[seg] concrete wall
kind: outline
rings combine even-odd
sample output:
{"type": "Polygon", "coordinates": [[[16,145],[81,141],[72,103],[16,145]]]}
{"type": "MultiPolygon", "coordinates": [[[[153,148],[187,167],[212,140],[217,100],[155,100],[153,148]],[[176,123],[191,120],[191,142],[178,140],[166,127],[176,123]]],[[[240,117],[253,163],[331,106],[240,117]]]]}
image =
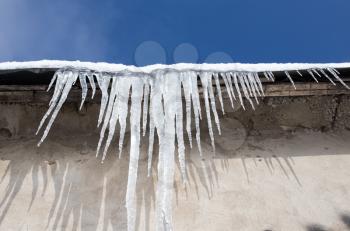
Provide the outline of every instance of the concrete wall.
{"type": "MultiPolygon", "coordinates": [[[[222,136],[216,135],[216,156],[213,155],[205,123],[201,123],[204,157],[200,158],[196,149],[186,149],[190,185],[184,188],[177,170],[173,205],[175,230],[262,230],[350,230],[350,131],[349,96],[321,96],[323,97],[266,98],[261,102],[256,111],[240,109],[228,110],[225,116],[221,116],[222,136]]],[[[94,157],[99,133],[96,124],[99,106],[95,104],[88,105],[79,113],[76,105],[72,103],[64,106],[51,131],[48,138],[40,148],[36,147],[39,137],[34,136],[38,123],[48,107],[44,105],[16,104],[0,104],[0,230],[126,230],[125,196],[127,177],[129,140],[125,139],[125,150],[122,159],[117,159],[115,142],[104,164],[94,157]]],[[[147,138],[142,143],[142,156],[140,162],[137,194],[138,200],[138,209],[137,226],[139,230],[153,230],[155,197],[156,171],[148,179],[146,171],[146,161],[147,138]]],[[[156,170],[156,158],[152,167],[156,170]]]]}

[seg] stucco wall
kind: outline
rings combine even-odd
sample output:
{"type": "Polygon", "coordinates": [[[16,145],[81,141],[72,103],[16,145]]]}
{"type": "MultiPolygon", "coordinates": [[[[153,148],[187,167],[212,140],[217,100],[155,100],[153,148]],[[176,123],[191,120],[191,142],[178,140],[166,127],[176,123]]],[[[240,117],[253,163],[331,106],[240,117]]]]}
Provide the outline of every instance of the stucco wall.
{"type": "MultiPolygon", "coordinates": [[[[200,158],[196,149],[186,149],[190,184],[184,189],[177,171],[173,205],[175,230],[329,230],[350,230],[350,131],[350,114],[349,110],[350,98],[346,96],[321,96],[323,97],[266,98],[261,102],[256,111],[238,109],[229,111],[221,118],[222,128],[222,136],[216,135],[216,156],[212,154],[209,137],[206,132],[206,124],[202,123],[202,145],[204,157],[200,158]]],[[[79,113],[76,104],[71,103],[64,106],[47,139],[40,148],[36,147],[39,137],[34,136],[38,123],[48,107],[44,105],[16,104],[0,104],[0,230],[126,230],[126,215],[124,206],[128,166],[128,157],[129,139],[125,140],[125,150],[121,159],[116,158],[116,143],[110,151],[107,160],[103,165],[94,157],[99,133],[96,124],[99,106],[95,104],[88,105],[79,113]]],[[[141,230],[153,230],[155,196],[156,170],[148,179],[146,171],[146,158],[147,138],[142,143],[142,157],[140,161],[137,195],[138,199],[138,210],[137,227],[141,230]]],[[[152,164],[155,170],[157,160],[152,164]]]]}

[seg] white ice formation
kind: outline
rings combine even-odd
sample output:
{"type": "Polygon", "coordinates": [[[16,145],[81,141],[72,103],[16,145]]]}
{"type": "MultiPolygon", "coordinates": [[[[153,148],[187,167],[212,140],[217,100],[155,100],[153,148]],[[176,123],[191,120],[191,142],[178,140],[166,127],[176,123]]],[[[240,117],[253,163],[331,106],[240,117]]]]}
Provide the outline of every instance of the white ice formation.
{"type": "MultiPolygon", "coordinates": [[[[82,91],[82,106],[87,96],[88,89],[90,85],[94,97],[97,86],[102,93],[100,110],[97,125],[101,127],[99,140],[96,154],[104,160],[116,130],[117,123],[119,123],[119,157],[121,156],[124,136],[127,124],[127,117],[130,116],[130,135],[131,143],[129,153],[130,157],[126,199],[128,230],[135,231],[136,205],[135,193],[140,152],[140,139],[141,135],[149,134],[148,165],[148,173],[141,173],[150,175],[153,151],[154,137],[157,133],[159,144],[158,163],[157,172],[158,180],[156,194],[156,219],[155,230],[172,230],[172,199],[174,179],[175,159],[175,150],[177,145],[179,163],[183,181],[187,181],[186,172],[185,139],[188,139],[191,148],[194,135],[201,156],[200,133],[200,121],[206,117],[212,145],[215,151],[214,134],[215,128],[220,135],[220,122],[218,114],[218,107],[224,114],[223,94],[228,95],[232,108],[236,99],[245,110],[247,102],[253,108],[259,103],[258,98],[265,95],[261,79],[265,78],[269,81],[274,81],[274,73],[266,67],[252,68],[247,70],[237,69],[233,66],[219,64],[217,68],[213,65],[183,66],[176,68],[172,66],[156,68],[141,69],[135,67],[122,69],[118,71],[105,71],[79,67],[61,67],[55,74],[49,86],[48,90],[54,85],[54,92],[47,111],[39,125],[37,134],[44,124],[48,120],[39,145],[44,141],[67,96],[75,82],[79,80],[82,91]],[[195,124],[195,134],[191,134],[191,123],[195,124]],[[204,101],[203,106],[199,97],[203,97],[204,101]],[[192,121],[192,112],[194,116],[194,121],[192,121]]],[[[301,75],[301,71],[316,81],[325,78],[334,84],[338,82],[349,88],[341,79],[335,65],[318,65],[292,66],[297,68],[288,70],[288,65],[277,70],[285,72],[286,76],[295,87],[289,71],[296,71],[301,75]]]]}

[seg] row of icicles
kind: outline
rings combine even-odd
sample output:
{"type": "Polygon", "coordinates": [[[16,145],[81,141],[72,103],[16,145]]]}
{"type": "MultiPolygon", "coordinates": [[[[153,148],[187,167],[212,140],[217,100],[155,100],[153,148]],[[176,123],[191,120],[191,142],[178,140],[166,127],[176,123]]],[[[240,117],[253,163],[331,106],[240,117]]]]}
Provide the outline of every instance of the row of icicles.
{"type": "MultiPolygon", "coordinates": [[[[151,174],[152,157],[155,132],[158,136],[159,147],[157,173],[158,177],[156,200],[156,230],[172,230],[172,196],[174,179],[175,159],[175,144],[177,142],[178,156],[183,182],[187,182],[186,171],[184,135],[185,128],[190,147],[192,147],[191,125],[194,113],[195,137],[200,156],[201,155],[200,134],[200,122],[202,118],[203,110],[206,117],[212,146],[215,152],[214,134],[212,123],[212,116],[219,135],[221,131],[217,107],[221,108],[222,113],[225,114],[222,91],[223,86],[233,108],[235,100],[239,101],[245,110],[244,97],[254,109],[259,102],[258,97],[265,96],[261,80],[257,72],[239,72],[235,71],[222,73],[214,72],[181,71],[173,70],[156,70],[149,74],[141,73],[123,72],[111,73],[86,70],[80,70],[72,68],[64,68],[57,71],[51,81],[48,90],[55,84],[54,92],[47,111],[40,123],[37,134],[48,118],[48,122],[38,146],[45,140],[52,125],[76,80],[79,80],[82,91],[81,109],[87,96],[88,88],[88,81],[92,90],[92,99],[95,95],[97,86],[102,93],[100,109],[97,126],[101,126],[100,135],[96,155],[102,154],[102,161],[104,161],[116,129],[117,122],[119,125],[119,158],[121,157],[126,126],[127,117],[130,116],[130,158],[126,197],[127,223],[129,231],[135,230],[136,208],[136,198],[135,194],[137,177],[138,163],[140,152],[140,135],[145,136],[148,124],[149,143],[148,150],[148,175],[151,174]],[[200,91],[204,100],[204,108],[201,104],[200,91]],[[202,87],[198,88],[198,77],[202,87]],[[184,116],[186,120],[183,124],[184,116]]],[[[338,70],[331,68],[324,69],[312,69],[306,70],[317,83],[319,77],[324,77],[334,84],[335,79],[346,87],[350,88],[340,79],[338,70]]],[[[270,71],[260,73],[269,81],[274,81],[274,74],[270,71]]],[[[288,71],[284,72],[295,88],[294,83],[288,71]]]]}

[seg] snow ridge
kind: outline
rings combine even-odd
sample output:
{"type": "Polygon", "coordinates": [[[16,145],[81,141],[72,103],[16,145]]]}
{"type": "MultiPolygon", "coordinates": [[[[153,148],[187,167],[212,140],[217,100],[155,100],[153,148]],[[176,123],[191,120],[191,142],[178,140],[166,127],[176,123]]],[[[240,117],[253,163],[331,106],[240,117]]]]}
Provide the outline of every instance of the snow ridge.
{"type": "MultiPolygon", "coordinates": [[[[83,68],[64,67],[56,71],[49,86],[48,90],[55,84],[54,92],[47,111],[40,123],[36,134],[38,134],[46,121],[48,121],[38,146],[45,140],[53,123],[75,82],[79,80],[82,91],[82,97],[81,108],[87,96],[88,83],[92,90],[92,97],[94,97],[97,87],[101,90],[102,94],[100,112],[96,126],[101,127],[96,156],[101,156],[103,163],[115,132],[117,123],[120,125],[119,148],[119,159],[121,156],[129,108],[129,99],[131,99],[130,112],[130,132],[131,143],[129,153],[130,157],[126,199],[128,230],[135,231],[136,209],[136,187],[139,157],[140,153],[140,136],[147,134],[147,126],[149,138],[148,161],[148,175],[151,175],[154,137],[155,133],[158,135],[159,147],[157,172],[158,176],[156,207],[156,230],[163,231],[172,230],[172,204],[175,164],[175,146],[177,146],[180,169],[184,184],[187,180],[184,130],[186,130],[188,141],[191,148],[193,143],[191,131],[192,112],[194,116],[195,132],[195,139],[201,156],[200,128],[199,124],[202,119],[202,111],[206,116],[211,143],[215,152],[215,147],[213,125],[221,134],[220,123],[217,107],[221,107],[221,111],[224,115],[223,93],[228,95],[232,108],[235,100],[239,102],[244,110],[246,101],[254,108],[259,103],[258,96],[264,96],[264,89],[260,78],[264,77],[269,81],[274,81],[273,71],[268,70],[259,73],[252,71],[205,71],[162,69],[157,69],[148,73],[127,71],[123,70],[118,72],[104,72],[83,68]],[[204,105],[201,105],[200,94],[204,96],[204,105]],[[183,102],[186,107],[183,111],[183,102]],[[201,88],[197,87],[200,82],[201,88]],[[212,123],[213,116],[214,126],[212,123]]],[[[318,78],[325,78],[335,85],[334,79],[350,89],[341,79],[337,70],[330,66],[324,67],[304,69],[317,83],[318,78]]],[[[288,71],[284,72],[295,88],[294,83],[288,71]]]]}

